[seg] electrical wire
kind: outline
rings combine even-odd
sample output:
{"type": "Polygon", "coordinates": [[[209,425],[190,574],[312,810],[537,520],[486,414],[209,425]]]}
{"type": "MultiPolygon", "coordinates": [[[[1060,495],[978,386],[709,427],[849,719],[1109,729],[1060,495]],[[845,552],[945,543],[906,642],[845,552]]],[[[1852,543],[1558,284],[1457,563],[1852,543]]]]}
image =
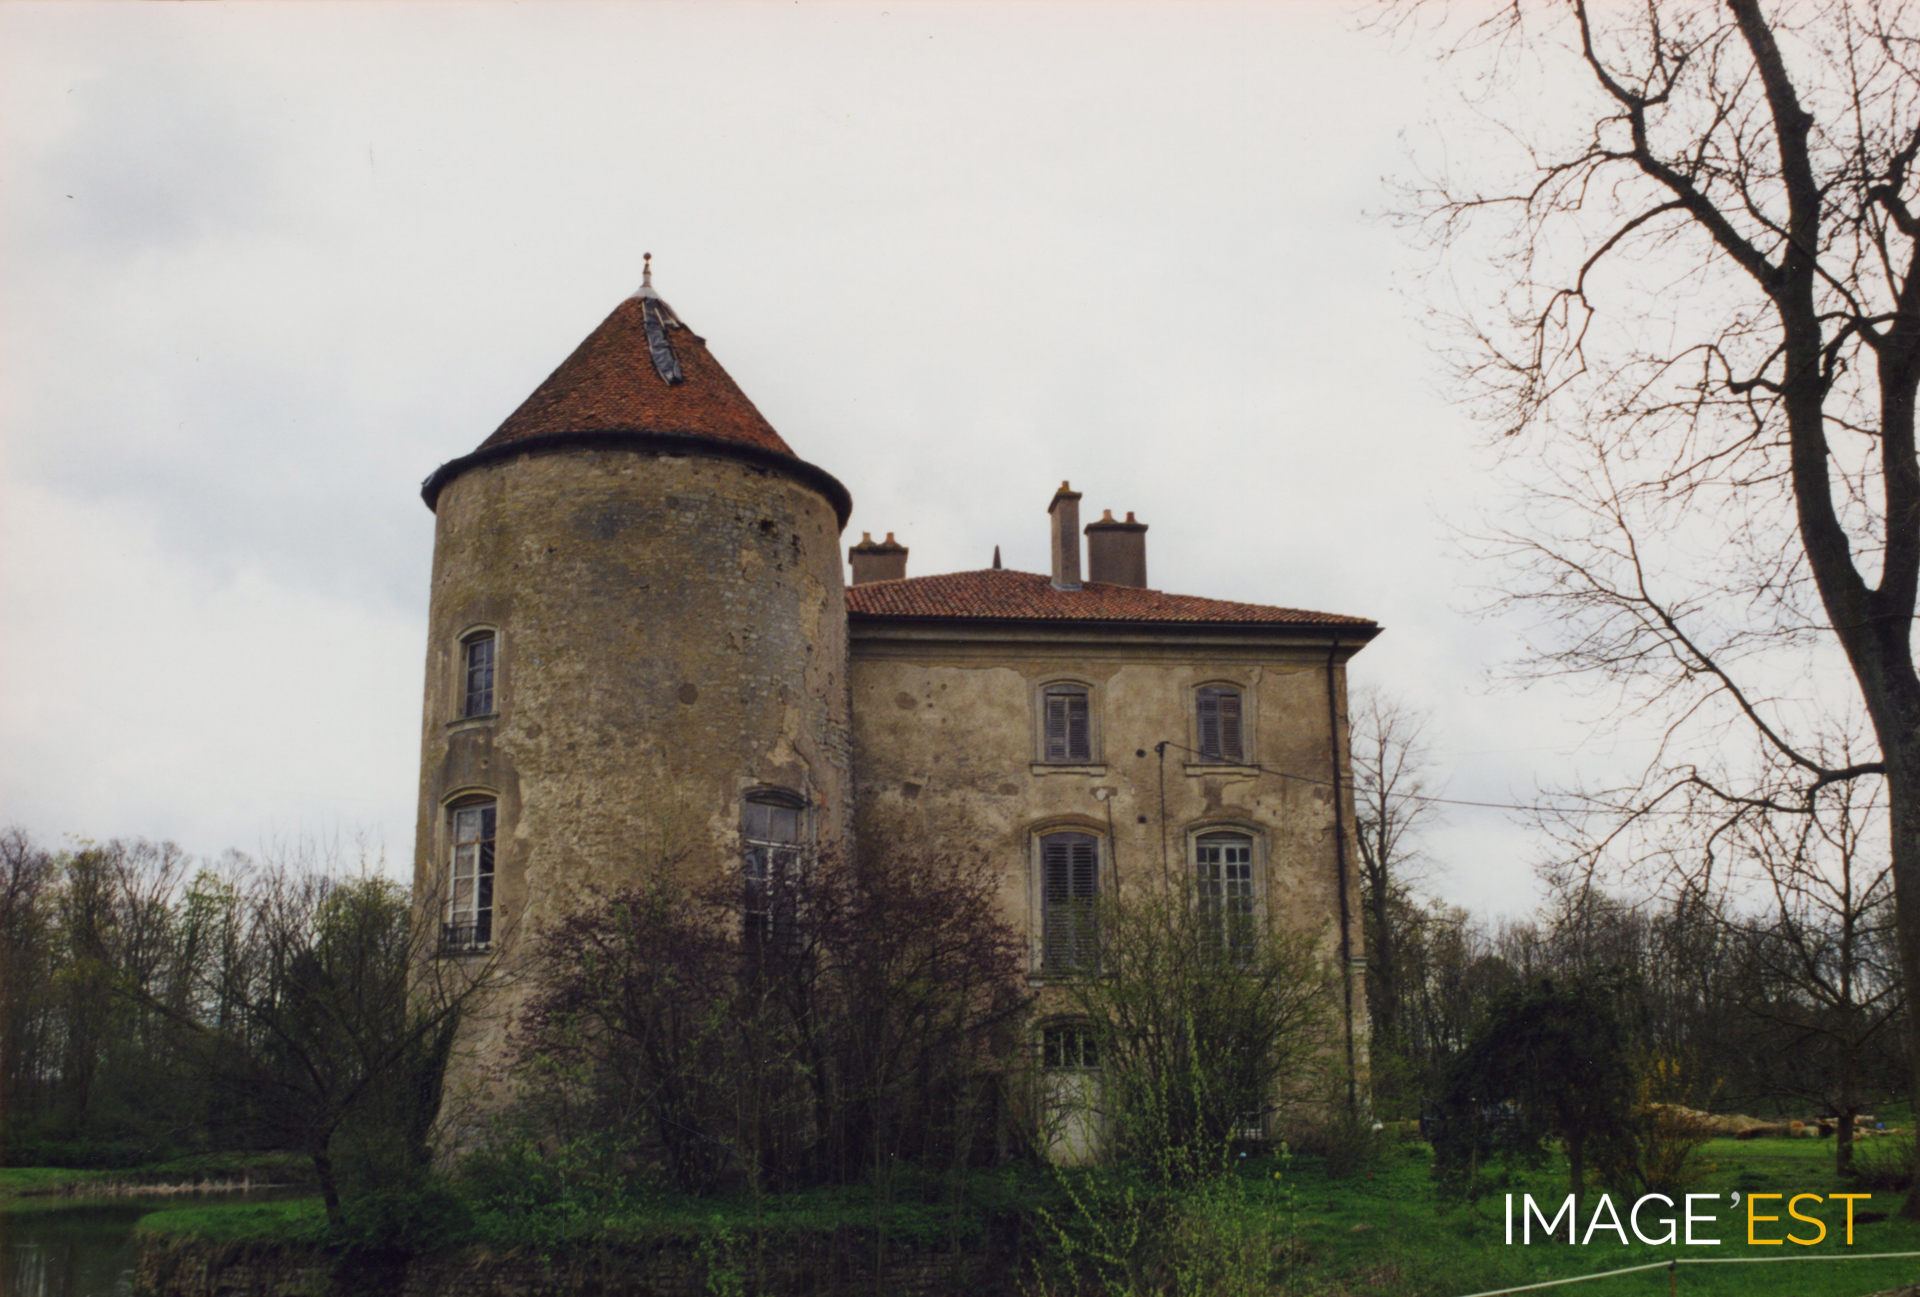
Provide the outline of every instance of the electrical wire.
{"type": "MultiPolygon", "coordinates": [[[[1569,806],[1546,803],[1508,803],[1450,798],[1414,793],[1394,792],[1386,795],[1393,798],[1430,804],[1532,812],[1546,810],[1564,814],[1592,814],[1597,813],[1688,816],[1698,813],[1686,810],[1594,805],[1569,806]]],[[[1357,795],[1364,790],[1349,782],[1337,785],[1332,781],[1272,769],[1259,763],[1242,761],[1225,764],[1232,768],[1253,770],[1275,778],[1322,787],[1336,788],[1357,795]]],[[[1158,747],[1171,748],[1196,756],[1206,756],[1197,750],[1171,741],[1163,741],[1158,747]]]]}

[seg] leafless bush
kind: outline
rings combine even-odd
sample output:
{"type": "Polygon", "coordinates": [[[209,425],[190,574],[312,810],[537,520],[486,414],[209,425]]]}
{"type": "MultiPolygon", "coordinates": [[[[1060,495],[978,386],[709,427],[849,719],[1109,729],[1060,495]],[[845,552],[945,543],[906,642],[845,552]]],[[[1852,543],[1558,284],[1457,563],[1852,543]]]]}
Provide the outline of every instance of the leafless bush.
{"type": "Polygon", "coordinates": [[[689,888],[665,868],[637,886],[598,897],[539,937],[533,963],[540,988],[520,1025],[519,1075],[528,1098],[522,1114],[550,1139],[591,1142],[612,1163],[654,1173],[691,1192],[729,1183],[774,1188],[883,1175],[897,1158],[934,1166],[964,1163],[990,1147],[999,1088],[993,1076],[1024,1002],[1019,938],[997,913],[991,872],[979,861],[876,853],[853,859],[822,849],[783,880],[767,909],[780,920],[749,929],[743,921],[740,883],[689,888]]]}

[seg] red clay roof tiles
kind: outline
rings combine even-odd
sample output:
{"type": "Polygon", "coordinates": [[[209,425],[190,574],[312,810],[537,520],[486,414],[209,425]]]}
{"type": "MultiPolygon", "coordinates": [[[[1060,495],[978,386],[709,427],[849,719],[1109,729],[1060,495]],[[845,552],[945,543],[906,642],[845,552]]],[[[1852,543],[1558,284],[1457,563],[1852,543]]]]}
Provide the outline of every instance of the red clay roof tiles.
{"type": "Polygon", "coordinates": [[[895,618],[1075,621],[1324,626],[1375,629],[1375,623],[1365,618],[1195,597],[1089,581],[1078,591],[1057,590],[1044,574],[990,569],[866,583],[847,588],[846,597],[850,618],[895,618]]]}
{"type": "Polygon", "coordinates": [[[544,434],[617,431],[678,433],[751,446],[791,456],[793,452],[705,347],[703,340],[674,318],[666,329],[685,381],[670,385],[658,372],[650,353],[640,296],[623,301],[484,443],[482,449],[544,434]]]}

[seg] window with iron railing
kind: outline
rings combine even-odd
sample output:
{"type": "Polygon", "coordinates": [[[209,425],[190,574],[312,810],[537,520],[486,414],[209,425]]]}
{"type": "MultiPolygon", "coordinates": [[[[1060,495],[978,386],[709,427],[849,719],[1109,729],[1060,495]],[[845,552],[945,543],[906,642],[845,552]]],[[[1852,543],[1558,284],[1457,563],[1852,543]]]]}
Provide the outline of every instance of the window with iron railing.
{"type": "Polygon", "coordinates": [[[442,949],[454,953],[486,949],[491,943],[493,932],[497,803],[488,799],[455,806],[450,812],[452,845],[449,874],[448,909],[443,931],[442,949]]]}

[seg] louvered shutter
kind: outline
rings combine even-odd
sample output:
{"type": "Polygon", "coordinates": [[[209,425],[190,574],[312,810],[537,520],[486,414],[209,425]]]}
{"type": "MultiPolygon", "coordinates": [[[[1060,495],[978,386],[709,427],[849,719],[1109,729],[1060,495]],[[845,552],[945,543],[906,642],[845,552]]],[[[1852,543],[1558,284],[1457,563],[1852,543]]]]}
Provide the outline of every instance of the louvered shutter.
{"type": "Polygon", "coordinates": [[[1230,762],[1243,761],[1242,716],[1242,699],[1238,690],[1226,687],[1209,687],[1200,691],[1196,700],[1199,726],[1200,749],[1203,760],[1230,762]]]}
{"type": "Polygon", "coordinates": [[[1222,761],[1239,762],[1243,760],[1241,713],[1242,698],[1238,691],[1223,689],[1216,694],[1219,720],[1219,756],[1222,761]]]}
{"type": "Polygon", "coordinates": [[[1204,760],[1220,760],[1220,712],[1218,694],[1211,690],[1202,690],[1197,698],[1200,749],[1204,760]]]}
{"type": "Polygon", "coordinates": [[[1067,697],[1061,694],[1049,694],[1045,698],[1045,759],[1049,761],[1063,761],[1067,759],[1068,736],[1067,697]]]}
{"type": "Polygon", "coordinates": [[[1076,692],[1065,697],[1066,713],[1067,760],[1082,762],[1091,761],[1089,717],[1089,698],[1085,692],[1076,692]]]}
{"type": "Polygon", "coordinates": [[[1093,969],[1097,960],[1095,904],[1098,893],[1098,842],[1088,834],[1052,834],[1042,840],[1043,966],[1054,971],[1079,971],[1093,969]]]}

